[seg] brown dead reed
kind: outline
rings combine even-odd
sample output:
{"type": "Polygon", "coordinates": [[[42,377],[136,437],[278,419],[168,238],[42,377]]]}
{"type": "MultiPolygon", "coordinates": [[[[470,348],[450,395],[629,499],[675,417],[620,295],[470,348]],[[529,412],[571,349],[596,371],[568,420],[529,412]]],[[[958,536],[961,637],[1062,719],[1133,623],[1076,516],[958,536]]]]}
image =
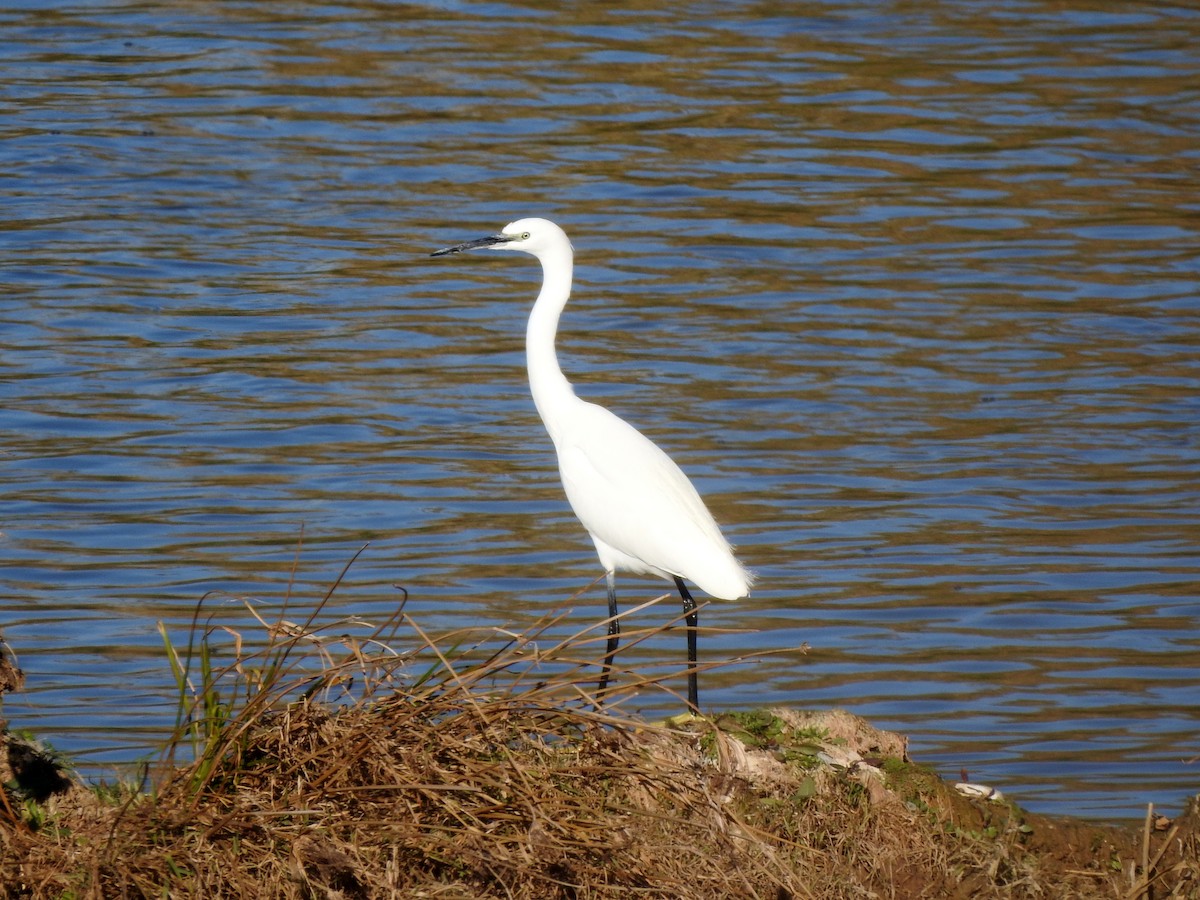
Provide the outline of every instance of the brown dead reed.
{"type": "MultiPolygon", "coordinates": [[[[523,634],[479,630],[431,636],[402,610],[380,626],[342,620],[320,625],[315,611],[298,622],[260,620],[267,637],[257,649],[235,638],[233,660],[220,665],[216,637],[233,638],[226,625],[197,615],[187,652],[170,654],[184,701],[177,733],[147,789],[75,789],[22,812],[15,793],[0,811],[0,896],[17,898],[601,898],[892,898],[925,897],[1184,898],[1200,892],[1195,821],[1164,840],[1097,826],[1058,835],[1053,824],[1008,805],[959,797],[934,775],[907,760],[904,741],[845,713],[756,712],[654,725],[620,714],[635,693],[666,689],[663,680],[620,670],[601,710],[591,693],[604,623],[559,641],[549,637],[562,623],[553,616],[523,634]]],[[[662,628],[629,632],[635,642],[662,628]]]]}

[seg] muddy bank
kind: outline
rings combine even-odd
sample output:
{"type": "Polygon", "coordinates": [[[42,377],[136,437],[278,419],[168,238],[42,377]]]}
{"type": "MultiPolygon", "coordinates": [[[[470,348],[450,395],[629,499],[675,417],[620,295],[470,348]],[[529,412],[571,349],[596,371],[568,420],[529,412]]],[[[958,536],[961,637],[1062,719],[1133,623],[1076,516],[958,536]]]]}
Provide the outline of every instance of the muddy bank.
{"type": "MultiPolygon", "coordinates": [[[[49,752],[5,732],[0,754],[0,896],[15,898],[538,898],[938,898],[1123,898],[1129,900],[1200,898],[1200,806],[1195,802],[1175,821],[1149,816],[1142,827],[1124,828],[1036,816],[980,787],[950,785],[909,757],[906,740],[845,712],[774,709],[652,723],[620,715],[623,702],[652,690],[669,691],[679,672],[652,679],[621,669],[601,711],[592,696],[595,640],[588,632],[557,642],[538,630],[519,636],[493,631],[471,644],[459,633],[434,640],[401,610],[362,638],[350,638],[342,621],[320,628],[263,622],[268,640],[252,652],[239,640],[222,666],[224,626],[196,624],[181,655],[167,638],[169,668],[180,688],[180,730],[140,781],[99,787],[84,785],[49,752]]],[[[0,655],[0,693],[20,689],[21,673],[0,655]]]]}
{"type": "Polygon", "coordinates": [[[307,700],[264,714],[223,742],[212,760],[158,773],[155,789],[89,788],[72,779],[46,780],[49,760],[15,740],[5,746],[9,782],[0,814],[0,883],[5,897],[572,898],[584,897],[747,898],[953,897],[1158,898],[1200,896],[1198,807],[1177,819],[1129,829],[1033,816],[1006,800],[966,796],[906,756],[905,741],[845,712],[762,711],[655,726],[542,703],[535,696],[444,696],[403,697],[336,711],[307,700]]]}

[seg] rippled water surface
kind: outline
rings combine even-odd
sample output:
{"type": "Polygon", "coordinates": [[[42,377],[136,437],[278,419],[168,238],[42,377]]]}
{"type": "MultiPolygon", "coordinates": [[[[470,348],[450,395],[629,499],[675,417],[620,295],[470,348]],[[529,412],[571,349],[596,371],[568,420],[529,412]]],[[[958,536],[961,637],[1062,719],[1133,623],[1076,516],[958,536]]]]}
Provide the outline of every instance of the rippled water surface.
{"type": "MultiPolygon", "coordinates": [[[[182,635],[199,599],[214,590],[207,613],[241,628],[246,617],[226,595],[315,603],[362,544],[370,543],[332,598],[332,614],[383,617],[406,587],[412,613],[431,631],[465,626],[525,628],[555,606],[571,609],[572,630],[603,615],[599,572],[588,538],[570,514],[523,379],[523,323],[540,275],[531,258],[491,254],[429,259],[429,251],[532,214],[559,220],[577,246],[577,287],[560,332],[560,354],[580,393],[636,422],[691,473],[760,583],[751,599],[706,608],[705,659],[811,645],[703,675],[705,707],[842,706],[909,735],[917,758],[1003,789],[1034,809],[1112,819],[1139,815],[1148,801],[1171,810],[1199,788],[1200,544],[1200,14],[1181,5],[1133,4],[1119,14],[1042,2],[586,4],[348,2],[340,4],[8,4],[0,14],[0,585],[3,629],[30,681],[3,712],[101,772],[146,753],[173,723],[173,687],[155,621],[182,635]]],[[[679,662],[681,634],[625,656],[633,666],[679,662]]],[[[653,597],[663,585],[625,576],[619,586],[630,605],[653,597]]],[[[646,694],[646,711],[675,710],[669,696],[646,694]]],[[[645,612],[634,625],[661,621],[670,605],[645,612]]]]}

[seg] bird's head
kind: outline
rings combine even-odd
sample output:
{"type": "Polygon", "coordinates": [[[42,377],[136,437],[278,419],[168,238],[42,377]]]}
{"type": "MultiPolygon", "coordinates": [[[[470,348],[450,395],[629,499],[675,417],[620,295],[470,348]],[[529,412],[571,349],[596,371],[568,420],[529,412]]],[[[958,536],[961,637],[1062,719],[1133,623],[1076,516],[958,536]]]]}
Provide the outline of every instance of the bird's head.
{"type": "Polygon", "coordinates": [[[481,248],[524,251],[540,258],[542,254],[562,249],[571,250],[571,244],[564,231],[553,222],[540,218],[524,218],[506,225],[501,232],[435,251],[431,256],[437,256],[481,248]]]}

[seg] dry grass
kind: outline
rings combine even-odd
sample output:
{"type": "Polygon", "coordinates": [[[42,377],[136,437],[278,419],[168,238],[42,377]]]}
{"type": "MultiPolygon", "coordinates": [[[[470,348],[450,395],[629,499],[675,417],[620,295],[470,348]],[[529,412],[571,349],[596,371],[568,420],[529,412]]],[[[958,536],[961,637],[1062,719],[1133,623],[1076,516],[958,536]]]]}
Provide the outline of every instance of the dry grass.
{"type": "Polygon", "coordinates": [[[379,898],[906,898],[910,897],[1177,898],[1200,896],[1196,809],[1169,829],[1135,833],[1078,823],[1052,823],[1003,804],[966,800],[907,758],[903,741],[845,713],[758,712],[653,726],[618,713],[633,693],[665,687],[621,671],[606,711],[597,712],[588,693],[602,636],[591,630],[558,643],[547,639],[553,620],[523,636],[447,634],[433,640],[403,614],[358,638],[346,638],[347,622],[317,628],[315,613],[302,623],[263,623],[271,639],[252,653],[235,640],[236,658],[218,667],[214,648],[222,626],[196,623],[189,653],[174,658],[185,704],[178,734],[148,790],[99,791],[78,786],[39,802],[11,786],[0,805],[0,896],[42,898],[128,897],[379,898]],[[192,761],[176,766],[171,755],[185,749],[192,761]]]}

